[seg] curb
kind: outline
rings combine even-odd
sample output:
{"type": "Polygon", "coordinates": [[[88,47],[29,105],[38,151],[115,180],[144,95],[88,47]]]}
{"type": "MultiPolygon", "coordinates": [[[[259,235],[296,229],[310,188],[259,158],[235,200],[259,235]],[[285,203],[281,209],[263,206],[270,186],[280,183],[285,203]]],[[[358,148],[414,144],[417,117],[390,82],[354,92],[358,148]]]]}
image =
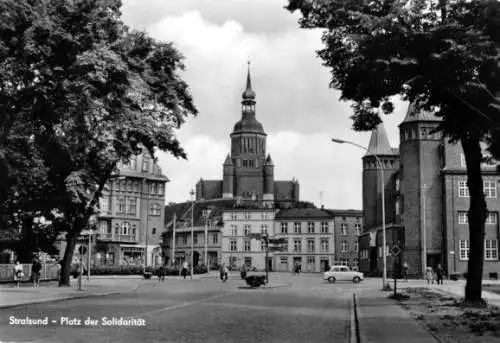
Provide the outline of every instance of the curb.
{"type": "Polygon", "coordinates": [[[5,305],[0,305],[0,309],[4,309],[18,307],[28,305],[58,302],[62,301],[78,299],[85,298],[99,297],[112,295],[130,293],[136,291],[140,284],[136,284],[133,288],[125,291],[114,291],[98,293],[88,294],[80,293],[82,294],[77,294],[66,297],[59,298],[53,299],[48,299],[37,301],[32,301],[24,303],[19,304],[5,305]]]}
{"type": "Polygon", "coordinates": [[[357,307],[356,296],[354,292],[353,294],[353,298],[351,303],[350,314],[350,337],[349,342],[352,343],[360,343],[361,341],[360,337],[359,320],[357,311],[357,307]]]}

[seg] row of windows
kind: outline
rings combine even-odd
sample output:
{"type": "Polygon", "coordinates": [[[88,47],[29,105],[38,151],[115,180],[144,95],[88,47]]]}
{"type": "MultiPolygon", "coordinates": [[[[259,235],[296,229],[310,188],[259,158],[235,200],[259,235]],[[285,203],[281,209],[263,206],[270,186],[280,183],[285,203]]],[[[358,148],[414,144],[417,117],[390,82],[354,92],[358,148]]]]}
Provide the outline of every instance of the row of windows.
{"type": "Polygon", "coordinates": [[[425,127],[415,128],[417,129],[412,128],[408,128],[400,131],[400,140],[403,141],[414,139],[433,139],[437,140],[441,139],[441,135],[439,132],[435,132],[437,133],[431,132],[436,128],[432,126],[423,126],[425,127]]]}
{"type": "MultiPolygon", "coordinates": [[[[113,189],[117,191],[122,191],[133,192],[137,193],[140,191],[140,187],[141,181],[123,180],[121,181],[117,181],[113,182],[113,189]]],[[[164,195],[164,183],[160,182],[154,182],[149,184],[149,194],[154,195],[160,195],[160,196],[164,195]]]]}
{"type": "MultiPolygon", "coordinates": [[[[138,197],[121,197],[117,199],[116,208],[116,213],[121,214],[125,214],[135,216],[137,216],[138,202],[138,197]]],[[[110,212],[111,208],[111,199],[108,197],[104,197],[99,200],[99,208],[102,213],[110,212]]],[[[152,203],[149,208],[149,215],[156,216],[161,216],[162,207],[160,204],[152,203]]]]}
{"type": "MultiPolygon", "coordinates": [[[[252,234],[252,228],[251,224],[245,224],[243,228],[243,236],[248,236],[251,232],[252,234]]],[[[230,235],[233,236],[238,236],[239,232],[238,227],[235,225],[231,225],[230,228],[230,235]]],[[[261,224],[260,227],[260,233],[263,234],[268,234],[268,225],[266,224],[261,224]]]]}
{"type": "MultiPolygon", "coordinates": [[[[484,240],[484,256],[485,260],[498,260],[498,240],[484,240]]],[[[468,260],[469,258],[470,244],[470,240],[459,240],[459,256],[460,260],[468,260]]]]}
{"type": "MultiPolygon", "coordinates": [[[[461,224],[468,224],[468,212],[466,211],[459,211],[458,214],[458,223],[461,224]]],[[[488,212],[488,214],[486,218],[485,224],[497,224],[497,213],[495,212],[488,212]]]]}
{"type": "MultiPolygon", "coordinates": [[[[254,215],[253,217],[251,212],[230,212],[230,214],[228,218],[231,220],[247,220],[256,219],[254,215]]],[[[272,220],[274,217],[274,213],[269,212],[261,212],[259,218],[257,219],[266,220],[272,220]]]]}
{"type": "MultiPolygon", "coordinates": [[[[320,241],[320,251],[325,252],[329,251],[329,238],[322,238],[320,241]]],[[[302,252],[302,239],[293,239],[293,252],[302,252]]],[[[312,252],[316,251],[316,246],[314,240],[307,240],[307,251],[312,252]]],[[[237,251],[237,239],[229,239],[229,245],[230,251],[237,251]]],[[[251,240],[243,240],[243,251],[251,251],[251,240]]],[[[261,241],[260,249],[261,251],[265,250],[265,242],[261,241]]],[[[286,246],[289,245],[287,241],[283,244],[286,246]]]]}
{"type": "MultiPolygon", "coordinates": [[[[188,243],[188,235],[186,234],[184,235],[180,235],[176,236],[176,244],[183,245],[189,244],[191,243],[190,239],[188,243]]],[[[216,234],[208,234],[207,244],[218,244],[219,241],[218,234],[214,233],[216,234]]],[[[193,244],[196,245],[203,243],[204,245],[204,234],[199,237],[196,233],[193,237],[193,244]]],[[[191,237],[189,234],[189,238],[191,237]]]]}
{"type": "MultiPolygon", "coordinates": [[[[466,168],[466,163],[465,156],[462,152],[460,155],[460,167],[462,168],[466,168]]],[[[497,165],[495,163],[483,162],[481,163],[481,167],[493,167],[497,165]]]]}
{"type": "MultiPolygon", "coordinates": [[[[497,182],[495,181],[484,181],[483,183],[483,187],[484,193],[486,198],[496,198],[497,196],[497,182]]],[[[459,181],[458,184],[458,189],[459,197],[469,197],[469,190],[467,186],[467,182],[465,181],[459,181]]]]}
{"type": "MultiPolygon", "coordinates": [[[[241,137],[238,145],[239,147],[239,153],[260,153],[265,152],[265,140],[257,137],[241,137]]],[[[233,147],[236,142],[236,140],[235,139],[233,142],[233,147]]],[[[234,150],[233,153],[235,153],[234,150]]]]}

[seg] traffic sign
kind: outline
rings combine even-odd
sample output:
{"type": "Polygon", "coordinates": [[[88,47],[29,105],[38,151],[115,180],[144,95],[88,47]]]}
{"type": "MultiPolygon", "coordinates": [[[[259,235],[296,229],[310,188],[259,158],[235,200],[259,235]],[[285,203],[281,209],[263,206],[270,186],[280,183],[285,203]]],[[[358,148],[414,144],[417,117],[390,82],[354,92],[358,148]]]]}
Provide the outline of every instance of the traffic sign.
{"type": "Polygon", "coordinates": [[[393,257],[394,257],[398,256],[401,252],[401,248],[397,245],[393,245],[391,249],[391,253],[393,257]]]}

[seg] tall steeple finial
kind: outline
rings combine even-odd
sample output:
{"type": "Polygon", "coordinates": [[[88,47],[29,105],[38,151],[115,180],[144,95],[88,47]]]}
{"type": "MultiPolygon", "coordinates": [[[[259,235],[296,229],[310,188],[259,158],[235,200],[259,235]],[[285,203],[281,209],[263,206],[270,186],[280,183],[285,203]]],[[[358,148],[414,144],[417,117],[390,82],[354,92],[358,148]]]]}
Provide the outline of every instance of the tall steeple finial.
{"type": "Polygon", "coordinates": [[[247,64],[248,65],[247,74],[246,88],[242,95],[242,96],[244,100],[251,99],[253,100],[255,97],[255,93],[252,88],[250,72],[250,61],[248,61],[247,64]]]}

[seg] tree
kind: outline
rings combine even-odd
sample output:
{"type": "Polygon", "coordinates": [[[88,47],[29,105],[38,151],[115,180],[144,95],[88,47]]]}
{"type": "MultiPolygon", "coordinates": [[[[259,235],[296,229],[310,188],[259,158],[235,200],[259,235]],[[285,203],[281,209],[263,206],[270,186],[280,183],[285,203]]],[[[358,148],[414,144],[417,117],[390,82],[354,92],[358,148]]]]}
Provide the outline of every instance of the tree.
{"type": "MultiPolygon", "coordinates": [[[[2,75],[0,94],[9,101],[0,105],[5,125],[0,137],[11,137],[18,117],[22,115],[26,136],[33,142],[46,169],[46,181],[51,190],[46,196],[50,201],[52,226],[56,232],[64,233],[67,244],[62,265],[60,285],[69,285],[69,275],[74,248],[81,231],[87,227],[90,218],[96,210],[105,185],[118,175],[117,164],[144,150],[153,157],[156,150],[166,151],[177,157],[187,158],[175,135],[175,130],[181,126],[187,116],[197,114],[188,87],[179,74],[184,68],[181,55],[171,43],[157,42],[143,32],[129,30],[120,20],[121,0],[58,0],[30,1],[7,0],[0,3],[0,70],[9,70],[8,75],[2,75]]],[[[11,174],[16,172],[16,167],[2,159],[0,168],[11,174]]]]}
{"type": "Polygon", "coordinates": [[[484,252],[484,224],[487,213],[480,165],[484,158],[480,143],[485,141],[494,157],[499,157],[500,123],[500,47],[499,2],[491,0],[372,0],[290,0],[286,9],[292,12],[299,10],[302,16],[299,21],[302,28],[324,28],[322,40],[326,46],[317,53],[331,72],[331,87],[341,90],[341,99],[353,102],[353,129],[358,130],[369,130],[381,121],[379,113],[391,114],[394,106],[391,100],[395,94],[425,110],[432,110],[443,119],[438,129],[452,142],[460,142],[465,155],[470,196],[469,220],[470,248],[465,300],[469,302],[480,302],[484,252]]]}

